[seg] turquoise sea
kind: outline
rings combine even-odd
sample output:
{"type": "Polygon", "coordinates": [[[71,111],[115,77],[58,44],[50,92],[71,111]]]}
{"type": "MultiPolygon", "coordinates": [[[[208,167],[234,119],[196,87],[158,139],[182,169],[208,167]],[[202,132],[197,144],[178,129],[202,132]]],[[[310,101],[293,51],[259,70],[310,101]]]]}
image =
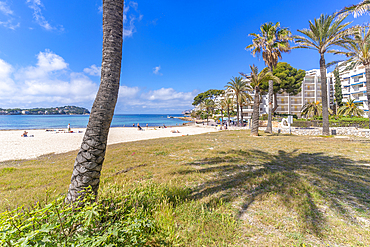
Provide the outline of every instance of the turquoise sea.
{"type": "MultiPolygon", "coordinates": [[[[66,128],[70,122],[71,128],[84,128],[87,126],[89,115],[0,115],[0,130],[23,129],[53,129],[66,128]]],[[[168,118],[168,116],[180,117],[184,115],[180,114],[173,114],[169,115],[165,114],[118,114],[113,116],[111,127],[132,127],[133,124],[137,125],[138,123],[145,127],[147,123],[150,126],[164,126],[162,125],[171,126],[182,125],[184,121],[174,118],[168,118]]]]}

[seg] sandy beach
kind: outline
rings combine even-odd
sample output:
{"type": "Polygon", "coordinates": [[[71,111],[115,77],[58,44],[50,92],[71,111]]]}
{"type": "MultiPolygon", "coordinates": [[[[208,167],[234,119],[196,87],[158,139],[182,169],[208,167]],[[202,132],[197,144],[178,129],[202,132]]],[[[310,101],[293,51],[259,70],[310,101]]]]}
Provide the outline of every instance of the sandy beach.
{"type": "MultiPolygon", "coordinates": [[[[0,162],[11,160],[29,159],[38,157],[39,156],[52,153],[62,153],[79,149],[84,135],[85,129],[72,129],[73,133],[65,133],[66,129],[49,131],[43,130],[28,130],[28,136],[34,135],[31,137],[21,137],[23,130],[0,131],[0,162]]],[[[182,126],[184,127],[152,128],[153,127],[143,128],[145,131],[138,131],[137,128],[119,127],[115,128],[111,128],[108,138],[108,144],[112,144],[126,142],[166,137],[176,137],[184,135],[193,135],[217,131],[215,127],[195,126],[182,126]],[[172,133],[173,130],[177,130],[181,133],[172,133]]]]}

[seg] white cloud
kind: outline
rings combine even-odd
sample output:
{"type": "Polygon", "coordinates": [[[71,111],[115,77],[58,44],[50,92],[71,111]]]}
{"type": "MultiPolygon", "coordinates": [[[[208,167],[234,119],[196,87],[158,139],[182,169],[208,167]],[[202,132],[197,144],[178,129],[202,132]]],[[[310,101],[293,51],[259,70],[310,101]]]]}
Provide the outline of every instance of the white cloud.
{"type": "Polygon", "coordinates": [[[7,20],[5,21],[0,21],[0,25],[5,26],[3,27],[8,28],[14,30],[20,26],[20,24],[19,22],[15,24],[14,21],[13,12],[10,8],[6,3],[7,2],[0,1],[0,13],[4,14],[6,16],[7,20]]]}
{"type": "Polygon", "coordinates": [[[186,92],[188,93],[181,92],[177,92],[172,88],[161,88],[161,89],[150,91],[147,93],[142,95],[143,97],[144,98],[152,101],[155,100],[166,100],[164,101],[171,100],[176,100],[178,99],[186,101],[192,100],[194,97],[193,92],[186,92]]]}
{"type": "MultiPolygon", "coordinates": [[[[59,105],[72,104],[80,106],[90,107],[95,98],[99,82],[92,81],[86,74],[86,72],[74,72],[70,70],[67,62],[60,56],[48,50],[38,53],[36,64],[16,69],[17,66],[13,66],[0,58],[0,100],[2,108],[13,108],[17,107],[26,108],[55,106],[59,105]]],[[[196,91],[188,92],[184,92],[178,91],[173,88],[163,88],[150,90],[136,86],[131,87],[126,85],[120,85],[119,95],[116,112],[121,113],[125,112],[136,113],[142,112],[151,113],[179,112],[192,107],[191,104],[197,93],[196,91]]]]}
{"type": "Polygon", "coordinates": [[[87,74],[94,76],[101,76],[101,67],[98,67],[94,64],[92,65],[88,68],[85,68],[83,71],[87,74]]]}
{"type": "Polygon", "coordinates": [[[0,99],[2,95],[6,95],[10,94],[14,92],[14,82],[11,78],[10,76],[13,71],[13,67],[9,64],[4,61],[5,60],[0,59],[0,99]]]}
{"type": "Polygon", "coordinates": [[[161,66],[156,66],[158,67],[153,68],[153,73],[157,75],[164,75],[158,71],[161,69],[161,66]]]}
{"type": "Polygon", "coordinates": [[[19,27],[20,27],[20,23],[14,24],[13,23],[14,19],[10,18],[12,19],[9,19],[5,22],[1,22],[0,20],[0,25],[1,25],[7,28],[14,30],[19,27]]]}
{"type": "MultiPolygon", "coordinates": [[[[42,27],[49,31],[56,29],[58,29],[57,28],[52,26],[45,18],[42,13],[41,8],[42,7],[44,7],[41,1],[42,0],[27,0],[28,6],[29,8],[33,10],[33,16],[36,22],[37,23],[42,27]]],[[[64,30],[63,26],[60,26],[59,28],[62,32],[64,30]]]]}
{"type": "Polygon", "coordinates": [[[6,15],[10,15],[14,13],[13,12],[10,8],[11,7],[7,6],[6,2],[0,1],[0,12],[1,12],[6,15]]]}
{"type": "Polygon", "coordinates": [[[0,100],[2,103],[2,107],[21,107],[26,105],[30,107],[39,107],[42,105],[50,105],[50,103],[65,104],[76,104],[81,103],[90,105],[94,98],[98,89],[98,85],[92,81],[84,73],[69,72],[68,65],[62,57],[47,50],[44,52],[40,52],[37,56],[38,61],[36,65],[18,69],[15,71],[11,65],[0,59],[0,100]]]}
{"type": "Polygon", "coordinates": [[[123,85],[124,86],[120,86],[119,91],[119,97],[132,98],[136,97],[138,93],[141,90],[137,87],[130,87],[123,85]]]}
{"type": "Polygon", "coordinates": [[[37,66],[30,66],[26,68],[22,69],[20,69],[20,73],[16,73],[16,78],[34,79],[38,79],[43,78],[49,75],[49,73],[56,71],[60,71],[67,68],[68,64],[65,62],[63,58],[59,56],[48,50],[45,50],[45,52],[41,52],[37,55],[38,63],[37,61],[37,66]]]}
{"type": "Polygon", "coordinates": [[[119,99],[117,105],[117,109],[123,111],[129,111],[137,113],[144,111],[148,113],[153,112],[157,113],[172,112],[180,112],[186,109],[192,108],[193,98],[197,95],[197,91],[187,92],[179,92],[172,88],[163,88],[156,90],[140,90],[136,86],[135,88],[131,88],[127,91],[127,95],[130,95],[129,90],[135,91],[135,96],[124,97],[123,98],[120,91],[119,99]]]}
{"type": "Polygon", "coordinates": [[[130,1],[124,8],[124,17],[123,15],[124,23],[124,37],[132,37],[133,35],[136,31],[135,22],[137,21],[141,21],[143,17],[143,16],[138,10],[138,3],[133,1],[130,1]],[[133,14],[128,15],[128,13],[131,8],[133,9],[135,13],[133,14]]]}

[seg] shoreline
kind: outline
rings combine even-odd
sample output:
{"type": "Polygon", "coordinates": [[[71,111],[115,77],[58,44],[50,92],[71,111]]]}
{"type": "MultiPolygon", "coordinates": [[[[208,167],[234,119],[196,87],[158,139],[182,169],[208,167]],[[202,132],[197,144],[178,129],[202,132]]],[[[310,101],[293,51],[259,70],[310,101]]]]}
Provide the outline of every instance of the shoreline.
{"type": "MultiPolygon", "coordinates": [[[[32,137],[21,137],[24,130],[0,130],[0,146],[2,147],[2,151],[0,154],[0,163],[14,160],[33,159],[43,155],[55,153],[56,154],[77,150],[80,148],[86,128],[72,128],[73,133],[66,132],[66,129],[56,129],[56,131],[46,131],[50,129],[42,129],[28,130],[28,136],[34,136],[32,137]]],[[[109,132],[107,145],[159,138],[173,137],[177,137],[200,134],[217,131],[214,126],[181,125],[181,126],[170,126],[166,128],[142,127],[143,131],[137,130],[137,127],[112,127],[109,132]],[[172,133],[171,130],[179,130],[179,133],[172,133]]]]}

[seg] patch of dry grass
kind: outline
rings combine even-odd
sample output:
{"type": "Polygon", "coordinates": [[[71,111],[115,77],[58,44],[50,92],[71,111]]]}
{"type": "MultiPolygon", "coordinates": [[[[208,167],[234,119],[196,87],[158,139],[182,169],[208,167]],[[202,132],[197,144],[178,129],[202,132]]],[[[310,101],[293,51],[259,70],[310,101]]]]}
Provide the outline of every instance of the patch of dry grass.
{"type": "MultiPolygon", "coordinates": [[[[184,199],[182,204],[164,206],[157,214],[158,220],[171,229],[173,238],[182,238],[181,243],[186,246],[291,246],[304,244],[308,246],[366,246],[370,241],[370,217],[369,213],[370,201],[370,156],[368,152],[370,145],[370,139],[344,139],[279,135],[265,135],[258,137],[249,137],[249,131],[226,131],[201,135],[159,139],[118,144],[109,146],[101,177],[101,189],[114,184],[119,186],[134,187],[141,183],[154,182],[190,189],[189,195],[184,199]],[[135,167],[125,172],[119,172],[131,167],[135,167]]],[[[67,191],[76,151],[64,154],[45,156],[35,160],[19,161],[0,163],[0,210],[34,202],[38,200],[45,200],[47,192],[50,200],[67,191]]]]}

